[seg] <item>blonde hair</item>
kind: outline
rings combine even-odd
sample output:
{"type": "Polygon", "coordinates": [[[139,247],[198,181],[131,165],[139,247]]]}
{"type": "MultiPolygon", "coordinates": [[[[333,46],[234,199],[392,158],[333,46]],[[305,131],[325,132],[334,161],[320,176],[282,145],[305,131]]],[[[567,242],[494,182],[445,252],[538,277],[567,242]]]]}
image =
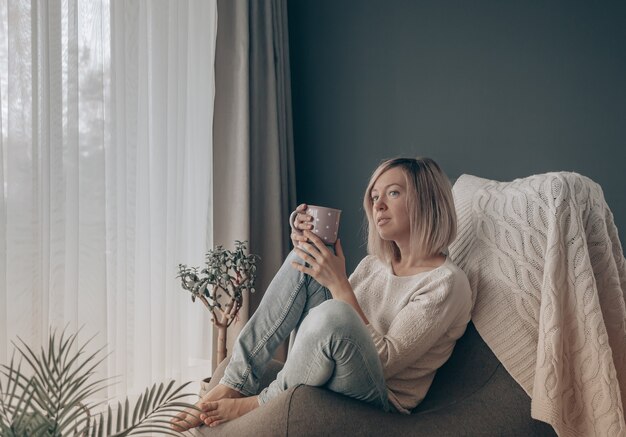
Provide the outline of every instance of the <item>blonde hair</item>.
{"type": "Polygon", "coordinates": [[[411,242],[410,240],[410,251],[424,257],[435,256],[446,251],[448,246],[456,238],[457,221],[450,181],[435,161],[429,158],[397,158],[383,161],[372,174],[364,196],[363,205],[367,219],[367,250],[369,255],[375,255],[384,260],[389,261],[400,258],[399,249],[395,242],[382,239],[377,231],[373,216],[373,202],[371,196],[371,191],[377,179],[386,171],[393,168],[400,168],[404,174],[407,188],[407,208],[409,215],[411,242]]]}

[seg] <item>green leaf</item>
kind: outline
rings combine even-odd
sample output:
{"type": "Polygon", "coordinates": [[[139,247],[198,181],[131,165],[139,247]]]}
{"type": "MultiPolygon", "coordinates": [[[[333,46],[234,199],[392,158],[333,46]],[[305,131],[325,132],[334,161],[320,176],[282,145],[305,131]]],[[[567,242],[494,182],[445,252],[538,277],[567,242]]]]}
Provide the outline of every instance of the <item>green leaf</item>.
{"type": "Polygon", "coordinates": [[[102,437],[104,432],[104,419],[102,415],[100,415],[98,420],[98,424],[97,429],[98,429],[97,433],[97,437],[102,437]]]}
{"type": "Polygon", "coordinates": [[[127,397],[125,401],[124,418],[124,428],[128,428],[129,426],[129,414],[130,408],[128,399],[127,397]]]}
{"type": "Polygon", "coordinates": [[[115,430],[118,431],[122,429],[122,418],[123,414],[122,405],[118,400],[117,411],[117,418],[115,430]]]}
{"type": "Polygon", "coordinates": [[[82,344],[77,344],[77,334],[67,335],[65,330],[59,337],[54,331],[50,334],[46,347],[42,347],[37,353],[24,342],[14,343],[15,351],[9,364],[0,366],[0,435],[10,437],[33,437],[37,436],[56,437],[66,435],[98,437],[115,432],[119,435],[141,435],[151,430],[163,435],[181,435],[169,427],[169,419],[188,408],[196,407],[179,400],[188,395],[181,392],[186,384],[174,389],[174,382],[156,384],[146,389],[135,405],[132,420],[130,420],[130,406],[127,398],[123,408],[120,402],[116,411],[108,406],[106,415],[101,414],[94,418],[90,417],[88,408],[93,408],[98,405],[86,406],[86,401],[109,384],[111,378],[99,379],[94,378],[96,367],[105,359],[100,357],[103,348],[92,354],[86,354],[86,347],[93,338],[82,344]],[[26,377],[22,369],[22,360],[28,367],[30,377],[26,377]],[[16,362],[16,352],[22,357],[16,362]]]}
{"type": "Polygon", "coordinates": [[[137,401],[133,410],[132,423],[136,423],[137,420],[140,416],[140,412],[141,406],[143,399],[143,392],[139,397],[137,401]]]}
{"type": "Polygon", "coordinates": [[[113,415],[110,405],[107,408],[108,412],[107,417],[107,435],[109,435],[112,433],[113,415]]]}

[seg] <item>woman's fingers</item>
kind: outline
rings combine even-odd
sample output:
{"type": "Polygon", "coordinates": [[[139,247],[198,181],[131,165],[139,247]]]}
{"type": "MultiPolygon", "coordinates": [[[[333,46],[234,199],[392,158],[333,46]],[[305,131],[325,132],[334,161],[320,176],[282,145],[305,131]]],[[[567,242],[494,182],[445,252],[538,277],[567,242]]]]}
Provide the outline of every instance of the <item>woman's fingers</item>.
{"type": "Polygon", "coordinates": [[[296,208],[296,212],[297,212],[294,225],[296,229],[301,230],[309,229],[309,223],[313,217],[305,213],[308,207],[306,203],[302,203],[296,208]]]}
{"type": "Polygon", "coordinates": [[[290,235],[294,248],[298,247],[302,243],[307,241],[307,237],[304,236],[301,232],[293,231],[290,235]]]}
{"type": "Polygon", "coordinates": [[[344,254],[340,239],[338,238],[335,244],[335,249],[336,255],[342,258],[344,258],[344,254]]]}
{"type": "Polygon", "coordinates": [[[307,208],[307,204],[301,204],[296,208],[296,212],[297,212],[294,224],[294,227],[299,230],[302,230],[301,225],[302,223],[306,222],[305,216],[307,215],[303,213],[305,212],[307,208]]]}
{"type": "Polygon", "coordinates": [[[312,232],[308,230],[304,230],[304,234],[315,246],[318,252],[323,253],[328,253],[329,251],[325,244],[317,235],[312,232]]]}
{"type": "Polygon", "coordinates": [[[292,232],[290,236],[294,243],[297,242],[305,242],[309,239],[300,233],[292,232]]]}
{"type": "MultiPolygon", "coordinates": [[[[315,246],[310,243],[308,240],[299,245],[299,248],[304,250],[308,254],[315,258],[319,257],[321,253],[319,249],[315,246]]],[[[307,238],[306,235],[305,238],[307,238]]]]}
{"type": "Polygon", "coordinates": [[[313,226],[311,222],[313,218],[313,217],[307,214],[301,213],[300,213],[296,215],[295,225],[296,229],[301,230],[313,229],[312,228],[313,226]]]}
{"type": "Polygon", "coordinates": [[[292,266],[301,272],[308,275],[313,276],[314,270],[311,268],[294,261],[292,261],[291,264],[292,266]]]}
{"type": "Polygon", "coordinates": [[[217,401],[205,401],[201,406],[202,411],[201,415],[209,415],[216,411],[219,405],[217,401]]]}
{"type": "Polygon", "coordinates": [[[307,263],[311,265],[315,264],[316,265],[318,264],[316,259],[314,255],[313,255],[309,252],[302,250],[303,245],[294,249],[300,258],[307,263]]]}
{"type": "Polygon", "coordinates": [[[308,262],[313,261],[313,259],[312,257],[308,255],[308,253],[297,247],[293,249],[303,261],[308,262]]]}

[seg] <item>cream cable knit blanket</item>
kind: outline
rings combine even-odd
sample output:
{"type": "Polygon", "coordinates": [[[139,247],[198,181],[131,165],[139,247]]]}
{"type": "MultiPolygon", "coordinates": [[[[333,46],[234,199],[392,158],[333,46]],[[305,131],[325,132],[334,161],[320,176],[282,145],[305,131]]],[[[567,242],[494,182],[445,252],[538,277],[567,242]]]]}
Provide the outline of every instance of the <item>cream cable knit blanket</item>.
{"type": "Polygon", "coordinates": [[[497,182],[466,175],[460,177],[453,188],[459,221],[459,236],[450,248],[451,259],[466,272],[476,299],[472,317],[478,332],[512,376],[532,398],[531,417],[551,424],[559,436],[626,436],[624,405],[626,398],[626,264],[613,218],[599,185],[577,173],[549,173],[506,182],[497,182]]]}

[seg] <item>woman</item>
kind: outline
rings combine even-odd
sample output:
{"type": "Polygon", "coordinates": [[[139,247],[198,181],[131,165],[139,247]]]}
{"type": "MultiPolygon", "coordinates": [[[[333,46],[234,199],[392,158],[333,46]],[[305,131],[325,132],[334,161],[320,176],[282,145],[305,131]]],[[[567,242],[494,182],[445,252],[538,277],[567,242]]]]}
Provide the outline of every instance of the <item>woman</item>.
{"type": "Polygon", "coordinates": [[[383,162],[374,172],[366,189],[363,204],[368,219],[368,256],[362,260],[349,279],[346,274],[345,259],[340,240],[335,243],[334,251],[311,232],[310,217],[304,213],[307,205],[299,205],[295,228],[303,233],[293,231],[291,237],[295,247],[269,286],[257,310],[240,334],[223,378],[197,405],[203,412],[197,418],[193,413],[179,415],[172,423],[173,427],[186,428],[204,424],[214,426],[242,415],[267,402],[292,386],[302,384],[321,386],[379,407],[383,410],[408,414],[425,396],[437,369],[449,358],[456,341],[463,333],[470,318],[471,293],[467,277],[445,254],[456,233],[456,217],[450,183],[440,168],[431,158],[410,159],[399,158],[383,162]],[[274,381],[258,394],[258,381],[275,350],[297,326],[298,333],[285,365],[274,381]]]}

